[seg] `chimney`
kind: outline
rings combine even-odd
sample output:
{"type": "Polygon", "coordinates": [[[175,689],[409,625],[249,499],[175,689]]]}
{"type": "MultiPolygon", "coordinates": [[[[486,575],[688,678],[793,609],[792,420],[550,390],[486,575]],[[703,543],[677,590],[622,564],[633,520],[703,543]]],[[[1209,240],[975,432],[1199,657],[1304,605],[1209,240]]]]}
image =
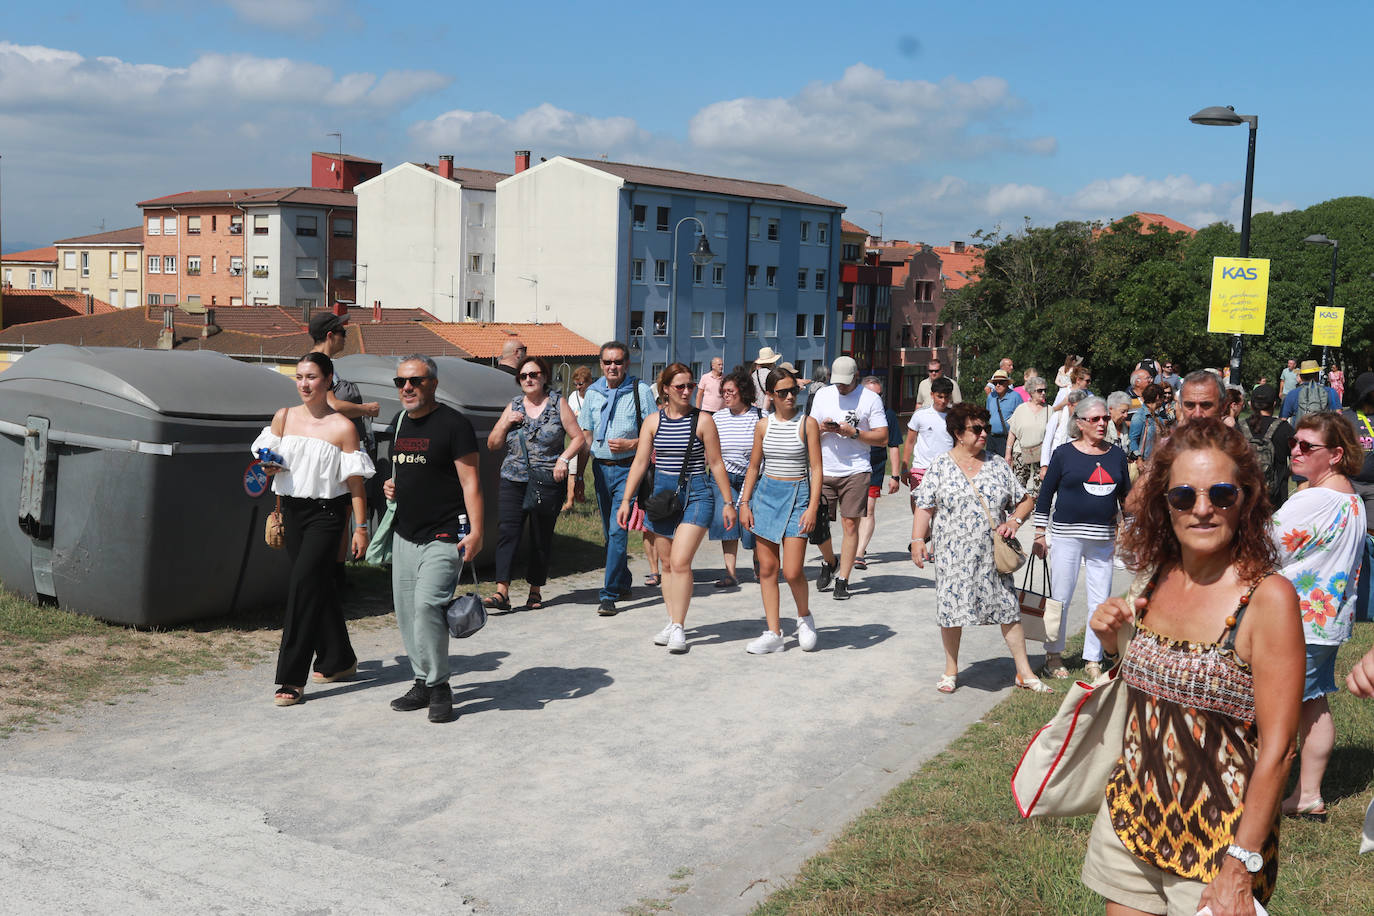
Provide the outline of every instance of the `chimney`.
{"type": "Polygon", "coordinates": [[[203,317],[203,325],[201,331],[201,337],[204,339],[219,333],[221,329],[215,324],[215,309],[212,307],[205,310],[203,317]]]}
{"type": "Polygon", "coordinates": [[[963,253],[965,249],[965,243],[961,241],[952,241],[951,244],[952,251],[955,253],[963,253]]]}
{"type": "Polygon", "coordinates": [[[331,309],[334,314],[341,317],[346,317],[348,313],[348,308],[347,304],[340,300],[336,300],[331,309]]]}
{"type": "Polygon", "coordinates": [[[163,307],[163,326],[157,338],[156,345],[157,349],[168,350],[173,349],[175,330],[174,320],[175,308],[171,307],[163,307]]]}
{"type": "Polygon", "coordinates": [[[518,174],[528,169],[530,165],[530,158],[531,154],[529,150],[517,150],[515,153],[515,162],[514,173],[518,174]]]}
{"type": "Polygon", "coordinates": [[[438,173],[441,178],[449,179],[453,179],[453,161],[454,157],[451,155],[441,155],[439,158],[439,169],[438,173]]]}
{"type": "Polygon", "coordinates": [[[91,315],[94,313],[93,302],[93,294],[87,293],[85,296],[85,315],[91,315]]]}
{"type": "Polygon", "coordinates": [[[374,300],[372,320],[375,323],[382,323],[382,308],[380,300],[374,300]]]}

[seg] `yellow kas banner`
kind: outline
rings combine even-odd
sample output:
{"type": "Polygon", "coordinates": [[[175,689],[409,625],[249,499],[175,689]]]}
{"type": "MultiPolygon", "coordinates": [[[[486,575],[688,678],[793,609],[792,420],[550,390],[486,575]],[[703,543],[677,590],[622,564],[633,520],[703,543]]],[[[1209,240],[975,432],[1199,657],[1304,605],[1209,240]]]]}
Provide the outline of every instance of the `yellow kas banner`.
{"type": "Polygon", "coordinates": [[[1208,321],[1208,331],[1214,333],[1243,334],[1259,335],[1264,333],[1270,259],[1214,257],[1208,321]]]}
{"type": "Polygon", "coordinates": [[[1312,340],[1313,345],[1340,347],[1342,338],[1344,307],[1319,307],[1315,309],[1312,340]]]}

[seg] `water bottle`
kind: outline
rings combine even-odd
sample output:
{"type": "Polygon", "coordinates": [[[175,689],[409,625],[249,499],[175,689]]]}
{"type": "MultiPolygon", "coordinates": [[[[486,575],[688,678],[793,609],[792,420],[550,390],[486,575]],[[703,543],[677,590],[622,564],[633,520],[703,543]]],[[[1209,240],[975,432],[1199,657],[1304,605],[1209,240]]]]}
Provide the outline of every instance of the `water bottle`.
{"type": "Polygon", "coordinates": [[[460,514],[458,518],[459,524],[459,531],[460,537],[465,537],[469,534],[471,530],[468,516],[465,514],[460,514]]]}

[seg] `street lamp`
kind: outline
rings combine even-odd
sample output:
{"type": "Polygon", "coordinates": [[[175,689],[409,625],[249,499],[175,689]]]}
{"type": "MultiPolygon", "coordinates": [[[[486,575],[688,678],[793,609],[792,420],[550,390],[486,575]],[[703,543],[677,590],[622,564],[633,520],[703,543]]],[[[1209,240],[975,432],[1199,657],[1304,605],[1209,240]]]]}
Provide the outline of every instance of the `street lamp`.
{"type": "MultiPolygon", "coordinates": [[[[1338,240],[1329,238],[1323,234],[1318,233],[1306,237],[1302,242],[1318,245],[1330,245],[1332,249],[1332,258],[1327,300],[1328,309],[1332,308],[1334,304],[1334,288],[1336,280],[1338,249],[1339,245],[1338,240]]],[[[1321,371],[1321,379],[1325,382],[1328,364],[1328,347],[1323,344],[1321,371]]]]}
{"type": "MultiPolygon", "coordinates": [[[[1249,135],[1241,227],[1241,258],[1249,258],[1249,245],[1253,196],[1254,164],[1258,118],[1254,115],[1238,115],[1232,106],[1212,106],[1199,111],[1188,118],[1192,123],[1210,126],[1237,126],[1244,123],[1249,125],[1249,135]]],[[[1232,342],[1230,361],[1232,381],[1239,384],[1239,370],[1242,347],[1242,338],[1240,334],[1234,334],[1232,342]]]]}
{"type": "Polygon", "coordinates": [[[676,362],[676,330],[677,326],[676,311],[678,280],[678,232],[682,224],[689,221],[694,222],[700,227],[700,236],[696,247],[690,256],[695,266],[704,267],[715,258],[707,240],[705,227],[701,220],[693,216],[688,216],[681,219],[675,226],[673,236],[673,258],[668,321],[669,325],[669,350],[667,362],[676,362]]]}

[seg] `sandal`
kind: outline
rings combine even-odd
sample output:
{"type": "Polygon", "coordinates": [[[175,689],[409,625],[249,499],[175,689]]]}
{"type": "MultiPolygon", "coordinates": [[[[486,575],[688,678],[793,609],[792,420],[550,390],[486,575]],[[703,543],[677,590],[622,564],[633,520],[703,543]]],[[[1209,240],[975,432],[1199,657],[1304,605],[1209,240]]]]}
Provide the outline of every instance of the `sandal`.
{"type": "Polygon", "coordinates": [[[1064,664],[1061,656],[1056,654],[1051,654],[1046,656],[1045,662],[1039,673],[1041,677],[1046,677],[1056,679],[1066,679],[1070,677],[1070,673],[1064,664]]]}
{"type": "Polygon", "coordinates": [[[531,589],[524,609],[533,610],[543,609],[544,605],[542,601],[542,594],[538,591],[531,589]]]}
{"type": "Polygon", "coordinates": [[[732,576],[727,576],[714,582],[714,587],[719,589],[730,588],[738,587],[738,582],[736,578],[732,576]]]}
{"type": "Polygon", "coordinates": [[[952,694],[956,688],[956,677],[949,675],[942,675],[937,682],[937,691],[946,694],[952,694]]]}
{"type": "Polygon", "coordinates": [[[286,685],[281,685],[274,695],[274,705],[281,707],[291,706],[299,704],[303,698],[303,688],[286,685]]]}
{"type": "Polygon", "coordinates": [[[1309,805],[1296,808],[1281,808],[1283,816],[1314,821],[1323,823],[1327,821],[1328,813],[1322,800],[1309,805]]]}
{"type": "Polygon", "coordinates": [[[356,662],[348,668],[331,675],[327,675],[319,671],[313,671],[311,680],[315,683],[332,683],[350,678],[357,673],[357,665],[356,662]]]}
{"type": "Polygon", "coordinates": [[[644,581],[646,587],[661,587],[661,575],[657,573],[646,574],[644,581]]]}
{"type": "Polygon", "coordinates": [[[1015,687],[1037,693],[1053,693],[1052,689],[1038,678],[1033,676],[1028,679],[1023,680],[1018,674],[1015,679],[1015,687]]]}
{"type": "Polygon", "coordinates": [[[490,610],[503,611],[509,611],[511,608],[508,595],[498,592],[486,598],[483,602],[484,607],[490,610]]]}
{"type": "Polygon", "coordinates": [[[853,564],[853,569],[863,570],[867,570],[868,566],[866,562],[863,558],[856,558],[853,564]]]}

